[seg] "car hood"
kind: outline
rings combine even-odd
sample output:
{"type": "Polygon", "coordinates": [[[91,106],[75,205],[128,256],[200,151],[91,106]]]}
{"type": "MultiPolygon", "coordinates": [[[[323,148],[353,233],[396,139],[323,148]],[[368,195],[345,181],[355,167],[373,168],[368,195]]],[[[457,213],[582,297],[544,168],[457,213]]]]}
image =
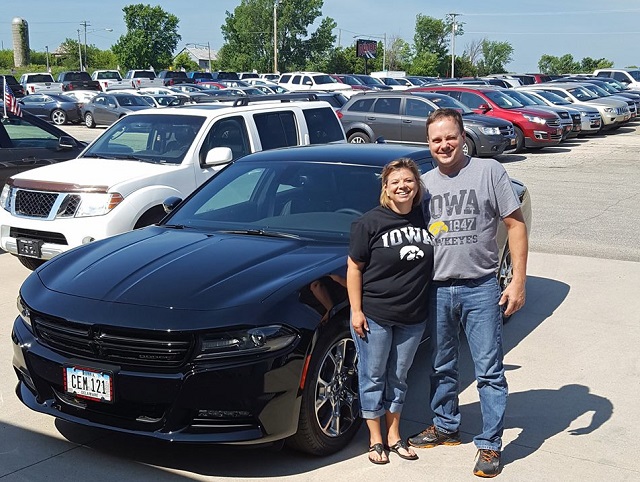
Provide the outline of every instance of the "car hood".
{"type": "Polygon", "coordinates": [[[89,244],[59,255],[44,265],[35,273],[48,290],[75,297],[105,302],[167,309],[204,311],[225,309],[264,301],[289,283],[310,283],[319,271],[329,269],[328,264],[346,264],[347,244],[318,244],[300,240],[250,235],[207,233],[152,226],[89,244]]]}
{"type": "Polygon", "coordinates": [[[23,180],[50,184],[52,190],[55,191],[55,185],[72,185],[79,189],[83,187],[104,187],[108,191],[121,183],[135,179],[149,179],[158,174],[162,174],[176,169],[177,165],[167,164],[154,164],[137,161],[89,158],[76,158],[61,163],[45,166],[27,171],[13,176],[14,180],[23,180]]]}
{"type": "Polygon", "coordinates": [[[477,125],[475,126],[498,127],[505,127],[511,125],[511,122],[507,121],[503,119],[489,116],[481,114],[474,114],[464,114],[462,117],[464,124],[477,125]]]}

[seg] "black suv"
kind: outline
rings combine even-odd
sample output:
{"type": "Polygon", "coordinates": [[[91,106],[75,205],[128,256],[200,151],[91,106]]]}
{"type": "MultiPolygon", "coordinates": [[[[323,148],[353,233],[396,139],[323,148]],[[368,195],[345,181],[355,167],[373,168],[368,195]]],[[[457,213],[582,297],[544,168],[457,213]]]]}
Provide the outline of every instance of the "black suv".
{"type": "Polygon", "coordinates": [[[506,150],[515,148],[515,135],[513,125],[508,121],[474,113],[467,107],[446,94],[435,93],[400,91],[393,92],[367,92],[356,94],[337,112],[350,143],[369,143],[381,136],[385,142],[418,145],[427,145],[426,132],[426,119],[435,110],[441,108],[453,108],[461,112],[466,135],[465,154],[481,157],[491,157],[501,154],[506,150]]]}

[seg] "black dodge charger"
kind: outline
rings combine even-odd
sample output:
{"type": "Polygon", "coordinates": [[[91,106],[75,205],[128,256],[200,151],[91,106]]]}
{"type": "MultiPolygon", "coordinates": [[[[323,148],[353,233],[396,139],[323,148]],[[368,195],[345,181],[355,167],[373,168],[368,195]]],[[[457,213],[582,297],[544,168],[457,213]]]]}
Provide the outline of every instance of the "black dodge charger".
{"type": "MultiPolygon", "coordinates": [[[[417,161],[423,171],[433,168],[428,149],[375,144],[363,145],[342,144],[300,147],[254,153],[231,164],[183,201],[169,198],[164,206],[171,213],[159,224],[85,245],[53,258],[29,276],[19,290],[18,313],[12,332],[19,398],[31,409],[80,424],[174,441],[250,445],[286,440],[292,447],[318,455],[336,452],[350,441],[360,425],[355,348],[349,332],[349,309],[344,281],[350,224],[361,214],[378,204],[381,167],[391,160],[407,156],[417,161]]],[[[528,213],[528,194],[523,186],[515,184],[528,213]]],[[[504,250],[502,275],[508,280],[508,250],[504,250]]]]}

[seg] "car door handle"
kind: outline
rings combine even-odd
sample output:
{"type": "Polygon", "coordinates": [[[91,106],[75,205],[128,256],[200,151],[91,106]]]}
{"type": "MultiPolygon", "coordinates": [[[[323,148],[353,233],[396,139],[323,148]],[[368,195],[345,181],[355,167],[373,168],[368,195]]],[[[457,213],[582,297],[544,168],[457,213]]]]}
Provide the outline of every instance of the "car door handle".
{"type": "Polygon", "coordinates": [[[404,123],[411,124],[412,122],[412,120],[408,119],[403,119],[402,122],[404,123]]]}
{"type": "Polygon", "coordinates": [[[370,121],[372,121],[376,120],[376,117],[370,116],[369,115],[366,119],[370,121]]]}

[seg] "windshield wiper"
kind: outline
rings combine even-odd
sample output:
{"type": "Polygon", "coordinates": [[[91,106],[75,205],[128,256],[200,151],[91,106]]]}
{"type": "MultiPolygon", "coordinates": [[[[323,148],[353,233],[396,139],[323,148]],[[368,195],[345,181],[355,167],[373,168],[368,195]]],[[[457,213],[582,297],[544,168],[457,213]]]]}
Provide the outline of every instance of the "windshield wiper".
{"type": "Polygon", "coordinates": [[[248,229],[244,230],[224,230],[220,232],[227,234],[236,234],[245,235],[260,236],[282,238],[297,239],[301,239],[301,237],[297,235],[289,233],[273,231],[269,231],[262,229],[248,229]]]}
{"type": "Polygon", "coordinates": [[[133,155],[129,154],[125,156],[122,156],[122,159],[140,161],[138,162],[153,163],[157,163],[155,159],[143,158],[133,155]]]}
{"type": "Polygon", "coordinates": [[[92,153],[88,153],[82,156],[84,158],[88,158],[107,159],[115,159],[115,157],[102,154],[92,153]]]}

